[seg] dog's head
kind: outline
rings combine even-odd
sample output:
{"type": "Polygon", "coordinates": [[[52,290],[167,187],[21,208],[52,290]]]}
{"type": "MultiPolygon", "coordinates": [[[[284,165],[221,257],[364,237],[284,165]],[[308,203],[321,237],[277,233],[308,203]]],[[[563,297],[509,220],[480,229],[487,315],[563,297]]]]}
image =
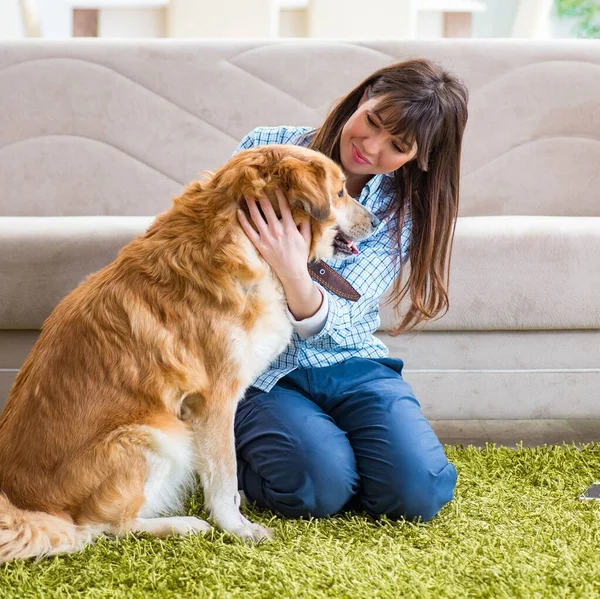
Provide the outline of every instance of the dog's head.
{"type": "Polygon", "coordinates": [[[213,185],[227,190],[227,194],[249,215],[244,197],[268,198],[279,218],[281,213],[275,193],[277,186],[285,194],[292,209],[292,215],[296,224],[309,220],[311,224],[312,240],[309,256],[310,261],[333,258],[342,259],[358,253],[356,244],[370,235],[380,221],[345,191],[345,175],[336,163],[322,154],[306,148],[292,145],[268,145],[242,151],[234,156],[213,178],[213,185]]]}

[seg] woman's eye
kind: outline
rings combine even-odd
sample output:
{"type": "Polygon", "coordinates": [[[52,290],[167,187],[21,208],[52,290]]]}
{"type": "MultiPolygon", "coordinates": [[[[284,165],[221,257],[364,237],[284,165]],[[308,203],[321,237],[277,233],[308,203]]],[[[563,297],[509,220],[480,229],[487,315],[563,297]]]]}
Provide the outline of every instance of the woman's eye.
{"type": "Polygon", "coordinates": [[[372,127],[376,129],[378,128],[378,127],[377,123],[373,120],[371,116],[367,115],[366,118],[368,124],[372,127]]]}

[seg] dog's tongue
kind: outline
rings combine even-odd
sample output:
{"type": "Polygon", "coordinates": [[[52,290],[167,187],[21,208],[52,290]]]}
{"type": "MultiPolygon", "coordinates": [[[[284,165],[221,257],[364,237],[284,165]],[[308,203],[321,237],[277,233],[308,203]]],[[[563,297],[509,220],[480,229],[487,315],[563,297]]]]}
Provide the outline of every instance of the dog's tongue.
{"type": "Polygon", "coordinates": [[[346,244],[350,249],[352,252],[352,254],[356,255],[360,253],[354,242],[349,240],[344,236],[340,233],[338,235],[346,244]]]}

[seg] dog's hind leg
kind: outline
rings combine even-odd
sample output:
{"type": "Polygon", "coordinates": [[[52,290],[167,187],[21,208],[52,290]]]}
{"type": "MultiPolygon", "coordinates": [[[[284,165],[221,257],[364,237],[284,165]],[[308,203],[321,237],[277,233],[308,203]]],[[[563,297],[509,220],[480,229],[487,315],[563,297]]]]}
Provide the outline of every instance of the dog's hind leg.
{"type": "Polygon", "coordinates": [[[219,528],[245,539],[257,541],[271,538],[271,533],[267,528],[249,521],[240,513],[240,496],[238,491],[237,470],[234,435],[234,418],[238,400],[230,396],[226,397],[213,393],[210,399],[196,404],[194,417],[189,422],[194,434],[196,454],[196,466],[202,482],[206,506],[211,518],[219,528]]]}
{"type": "Polygon", "coordinates": [[[76,516],[77,523],[107,522],[110,526],[110,532],[119,535],[129,532],[145,532],[162,538],[171,534],[182,535],[204,532],[210,529],[209,523],[194,517],[185,516],[157,517],[170,513],[180,513],[183,508],[182,500],[193,478],[193,438],[187,425],[176,418],[168,415],[160,415],[152,419],[148,424],[116,432],[96,459],[102,457],[106,475],[102,481],[79,506],[76,516]]]}

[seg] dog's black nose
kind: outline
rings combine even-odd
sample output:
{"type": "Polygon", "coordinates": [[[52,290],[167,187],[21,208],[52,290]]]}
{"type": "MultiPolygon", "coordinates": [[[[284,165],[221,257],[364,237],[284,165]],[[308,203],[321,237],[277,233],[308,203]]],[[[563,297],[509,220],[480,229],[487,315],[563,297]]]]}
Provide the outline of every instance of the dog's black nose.
{"type": "Polygon", "coordinates": [[[374,229],[381,223],[380,219],[376,217],[378,216],[372,215],[371,215],[371,224],[374,229]]]}

